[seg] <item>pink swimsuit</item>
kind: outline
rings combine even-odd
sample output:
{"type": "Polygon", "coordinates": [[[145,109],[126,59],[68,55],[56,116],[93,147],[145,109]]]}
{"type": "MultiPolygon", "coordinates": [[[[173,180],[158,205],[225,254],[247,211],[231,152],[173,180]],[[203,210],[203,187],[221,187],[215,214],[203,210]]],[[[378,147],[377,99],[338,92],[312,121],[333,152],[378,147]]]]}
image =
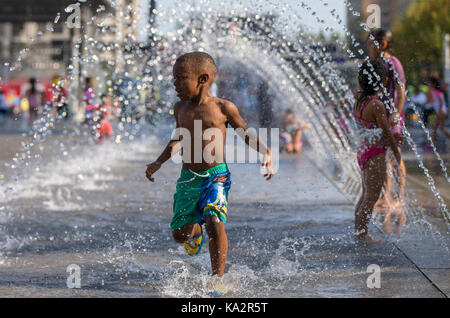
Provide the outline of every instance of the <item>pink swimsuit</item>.
{"type": "MultiPolygon", "coordinates": [[[[386,152],[385,147],[382,147],[370,145],[363,145],[357,152],[358,165],[360,166],[361,170],[365,169],[368,161],[373,157],[379,154],[385,154],[386,152]]],[[[360,129],[376,129],[378,128],[375,121],[369,121],[362,118],[363,111],[367,105],[378,97],[373,97],[366,102],[361,108],[359,116],[354,114],[355,121],[360,129]]]]}

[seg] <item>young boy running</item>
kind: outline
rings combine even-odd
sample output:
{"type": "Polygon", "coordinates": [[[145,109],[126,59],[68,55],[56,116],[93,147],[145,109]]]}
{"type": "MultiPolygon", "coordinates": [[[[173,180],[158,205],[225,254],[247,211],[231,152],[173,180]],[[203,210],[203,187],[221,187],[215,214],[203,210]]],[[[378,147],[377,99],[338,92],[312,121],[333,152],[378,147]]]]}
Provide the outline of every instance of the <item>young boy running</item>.
{"type": "Polygon", "coordinates": [[[213,275],[223,276],[227,257],[228,243],[225,227],[228,215],[228,194],[231,184],[230,172],[224,158],[224,152],[227,124],[231,125],[244,139],[246,143],[264,155],[263,166],[266,170],[265,179],[270,180],[274,174],[271,150],[256,136],[243,135],[239,133],[248,130],[247,125],[240,115],[238,109],[232,102],[214,97],[210,94],[210,88],[217,71],[216,64],[211,56],[202,52],[194,52],[185,54],[178,58],[173,68],[174,84],[177,95],[181,100],[174,105],[174,115],[176,123],[176,133],[157,160],[147,166],[146,176],[152,183],[154,173],[181,148],[183,163],[181,175],[177,182],[177,188],[174,197],[174,214],[171,224],[171,231],[176,242],[183,243],[188,255],[195,255],[199,253],[205,237],[204,224],[209,238],[209,249],[213,275]],[[201,129],[197,129],[200,123],[201,129]]]}

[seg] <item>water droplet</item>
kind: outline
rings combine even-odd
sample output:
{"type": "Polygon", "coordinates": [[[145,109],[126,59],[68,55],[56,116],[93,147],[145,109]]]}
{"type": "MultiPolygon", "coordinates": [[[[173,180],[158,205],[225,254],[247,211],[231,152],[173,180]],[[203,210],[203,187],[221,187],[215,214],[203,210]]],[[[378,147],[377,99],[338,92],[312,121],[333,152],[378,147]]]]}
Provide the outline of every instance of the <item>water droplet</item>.
{"type": "Polygon", "coordinates": [[[57,24],[60,18],[61,14],[58,12],[54,20],[54,24],[57,24]]]}

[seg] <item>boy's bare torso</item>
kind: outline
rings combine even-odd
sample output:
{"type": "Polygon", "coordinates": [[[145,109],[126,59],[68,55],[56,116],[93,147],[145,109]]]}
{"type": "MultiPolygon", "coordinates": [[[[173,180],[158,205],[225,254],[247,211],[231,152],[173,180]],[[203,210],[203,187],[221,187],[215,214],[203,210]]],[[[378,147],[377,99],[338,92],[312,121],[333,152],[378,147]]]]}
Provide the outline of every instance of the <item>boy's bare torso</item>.
{"type": "Polygon", "coordinates": [[[226,140],[226,130],[229,119],[226,108],[228,101],[214,97],[209,97],[197,105],[190,101],[180,101],[175,106],[175,116],[178,128],[184,128],[188,130],[191,136],[190,143],[191,155],[190,162],[183,161],[183,169],[190,169],[194,171],[204,171],[225,162],[225,156],[224,151],[226,140]],[[213,148],[212,154],[215,159],[211,162],[206,162],[203,154],[201,158],[201,164],[195,156],[195,152],[200,150],[195,148],[195,143],[201,146],[202,154],[206,146],[213,141],[222,146],[213,148]],[[221,134],[215,134],[213,139],[203,140],[204,131],[211,128],[215,128],[220,130],[221,134]],[[200,129],[193,129],[200,124],[195,122],[200,120],[201,126],[201,136],[200,129]],[[222,140],[214,140],[215,137],[222,140]],[[221,153],[215,153],[215,151],[221,151],[221,153]]]}

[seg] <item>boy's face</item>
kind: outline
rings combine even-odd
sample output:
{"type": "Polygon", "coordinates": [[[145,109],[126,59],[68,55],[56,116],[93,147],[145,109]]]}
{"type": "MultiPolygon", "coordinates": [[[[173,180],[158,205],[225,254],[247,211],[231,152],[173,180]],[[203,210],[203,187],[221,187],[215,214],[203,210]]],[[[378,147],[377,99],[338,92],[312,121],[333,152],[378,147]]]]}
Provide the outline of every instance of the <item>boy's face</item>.
{"type": "Polygon", "coordinates": [[[181,62],[175,64],[173,69],[174,83],[175,88],[177,92],[177,96],[182,100],[191,100],[199,94],[200,87],[199,78],[198,74],[189,62],[181,62]]]}

